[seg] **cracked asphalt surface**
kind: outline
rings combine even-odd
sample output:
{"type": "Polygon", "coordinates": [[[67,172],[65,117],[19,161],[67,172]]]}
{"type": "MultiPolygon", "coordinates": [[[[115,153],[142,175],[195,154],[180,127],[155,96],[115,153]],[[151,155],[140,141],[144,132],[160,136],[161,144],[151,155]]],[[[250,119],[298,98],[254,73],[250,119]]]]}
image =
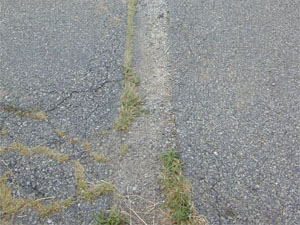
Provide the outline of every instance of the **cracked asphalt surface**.
{"type": "MultiPolygon", "coordinates": [[[[13,143],[20,143],[29,148],[40,146],[46,146],[69,157],[69,161],[62,163],[44,154],[23,155],[13,151],[8,151],[0,155],[0,176],[12,169],[13,175],[7,181],[14,197],[19,198],[34,197],[38,199],[52,196],[56,200],[76,195],[76,180],[74,176],[74,166],[71,160],[77,160],[82,164],[85,170],[85,175],[88,182],[96,182],[100,180],[106,180],[112,172],[109,165],[97,162],[87,151],[78,140],[89,140],[106,130],[110,130],[117,117],[123,82],[123,58],[126,35],[126,28],[127,2],[120,0],[113,1],[103,0],[96,1],[90,0],[62,0],[50,1],[30,0],[26,1],[12,0],[0,0],[0,31],[1,39],[0,62],[0,130],[5,132],[0,135],[0,146],[8,146],[13,143]],[[38,110],[46,119],[37,120],[27,115],[33,110],[38,110]]],[[[21,215],[14,217],[10,223],[15,224],[93,224],[95,215],[102,209],[110,207],[110,197],[105,196],[98,198],[92,202],[80,200],[62,212],[47,219],[39,217],[35,211],[29,209],[21,215]]],[[[100,148],[94,148],[101,154],[100,148]]]]}
{"type": "Polygon", "coordinates": [[[105,129],[109,127],[115,118],[117,111],[123,76],[122,71],[122,55],[124,51],[126,6],[124,3],[114,4],[102,1],[40,1],[32,0],[25,3],[21,1],[2,1],[1,24],[1,96],[1,104],[9,104],[24,109],[30,109],[39,108],[47,114],[49,126],[67,131],[71,131],[77,135],[86,136],[92,135],[95,129],[105,129]]]}
{"type": "MultiPolygon", "coordinates": [[[[58,200],[72,197],[73,204],[46,218],[41,217],[35,209],[27,208],[10,218],[9,224],[94,224],[94,217],[100,210],[110,208],[114,201],[111,196],[99,196],[91,202],[77,197],[78,180],[74,161],[81,164],[84,169],[84,177],[89,186],[103,180],[116,182],[121,194],[137,195],[130,208],[136,205],[137,211],[149,207],[145,202],[136,200],[138,196],[143,195],[161,203],[159,181],[160,154],[168,148],[179,147],[184,164],[184,173],[192,183],[194,204],[198,212],[206,217],[210,224],[279,224],[299,224],[300,218],[300,63],[300,3],[294,0],[281,1],[237,0],[150,0],[138,2],[137,12],[134,57],[136,73],[140,73],[141,83],[139,89],[149,113],[135,120],[129,132],[123,134],[111,129],[117,118],[123,83],[123,58],[126,35],[127,0],[26,0],[0,0],[0,176],[11,170],[6,183],[15,199],[33,197],[47,203],[49,197],[58,200]],[[94,152],[109,159],[108,163],[97,161],[94,152]],[[124,155],[120,154],[120,146],[127,146],[128,152],[124,155]],[[36,146],[46,146],[48,150],[42,149],[36,146]]],[[[159,215],[148,215],[150,221],[159,215]]],[[[4,183],[0,178],[0,192],[4,183]]]]}
{"type": "Polygon", "coordinates": [[[171,0],[169,4],[170,10],[170,35],[171,49],[175,74],[174,88],[177,128],[184,166],[184,172],[192,182],[195,205],[199,213],[207,217],[209,224],[299,224],[300,218],[300,150],[300,26],[300,2],[291,0],[283,1],[269,1],[247,0],[243,1],[225,0],[214,0],[210,1],[198,0],[177,1],[171,0]]]}

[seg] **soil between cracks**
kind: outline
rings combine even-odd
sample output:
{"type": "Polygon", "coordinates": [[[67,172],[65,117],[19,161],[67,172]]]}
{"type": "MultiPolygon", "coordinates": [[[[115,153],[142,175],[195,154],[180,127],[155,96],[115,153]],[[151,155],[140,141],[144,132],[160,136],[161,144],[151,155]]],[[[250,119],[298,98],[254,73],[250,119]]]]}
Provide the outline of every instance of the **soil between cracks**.
{"type": "Polygon", "coordinates": [[[160,173],[161,163],[160,158],[161,154],[169,148],[176,148],[176,135],[173,111],[171,103],[172,97],[172,77],[168,70],[168,39],[167,35],[168,23],[168,12],[166,2],[158,0],[147,0],[140,1],[137,7],[135,19],[134,53],[134,69],[141,81],[138,90],[142,98],[144,103],[143,107],[149,110],[149,114],[145,114],[135,119],[128,133],[123,135],[122,142],[128,145],[128,153],[120,159],[120,163],[116,166],[115,183],[122,193],[131,197],[123,200],[123,206],[127,207],[132,215],[132,224],[166,224],[163,220],[167,217],[161,211],[163,203],[163,199],[160,188],[160,173]]]}

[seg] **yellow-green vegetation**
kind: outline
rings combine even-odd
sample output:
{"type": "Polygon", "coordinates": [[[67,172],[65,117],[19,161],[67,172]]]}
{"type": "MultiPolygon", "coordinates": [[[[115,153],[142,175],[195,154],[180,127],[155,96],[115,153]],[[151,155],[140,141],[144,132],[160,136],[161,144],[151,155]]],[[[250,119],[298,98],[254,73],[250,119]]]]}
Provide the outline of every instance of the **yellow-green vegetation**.
{"type": "Polygon", "coordinates": [[[206,224],[205,218],[196,215],[196,213],[192,207],[191,194],[191,190],[190,185],[184,177],[182,173],[182,163],[178,153],[172,150],[169,150],[161,156],[163,165],[162,172],[162,185],[166,195],[167,199],[167,206],[170,212],[172,220],[172,224],[179,224],[202,225],[206,224]]]}
{"type": "Polygon", "coordinates": [[[88,141],[84,141],[82,145],[83,145],[84,150],[88,152],[90,155],[91,156],[97,161],[100,162],[108,162],[109,160],[110,159],[102,154],[100,154],[91,150],[91,147],[89,142],[88,141]]]}
{"type": "Polygon", "coordinates": [[[84,179],[84,170],[83,166],[77,161],[75,160],[73,161],[74,165],[74,175],[77,182],[77,186],[76,191],[78,196],[79,195],[83,192],[87,190],[87,185],[84,179]]]}
{"type": "Polygon", "coordinates": [[[62,130],[58,129],[54,130],[56,131],[57,135],[61,138],[65,136],[66,134],[66,132],[62,130]]]}
{"type": "Polygon", "coordinates": [[[9,188],[7,187],[6,182],[7,178],[11,175],[11,171],[10,171],[1,176],[0,179],[0,205],[2,214],[1,215],[1,220],[3,224],[5,224],[9,218],[17,212],[22,208],[24,207],[25,203],[23,200],[14,200],[14,199],[9,188]]]}
{"type": "Polygon", "coordinates": [[[6,136],[8,134],[7,130],[3,129],[0,130],[0,135],[2,136],[6,136]]]}
{"type": "Polygon", "coordinates": [[[128,150],[128,144],[121,144],[120,147],[120,153],[122,156],[125,155],[128,150]]]}
{"type": "Polygon", "coordinates": [[[32,208],[36,210],[42,217],[46,217],[50,214],[59,212],[64,208],[69,206],[73,203],[71,198],[64,199],[59,201],[51,201],[47,204],[42,204],[41,201],[43,199],[29,198],[24,199],[22,198],[14,199],[11,192],[6,183],[7,178],[13,173],[10,171],[0,177],[0,200],[1,216],[1,220],[2,224],[7,224],[10,219],[13,216],[26,208],[32,208]]]}
{"type": "Polygon", "coordinates": [[[101,154],[94,152],[90,152],[90,154],[96,161],[100,162],[104,162],[105,163],[109,161],[109,158],[105,156],[102,154],[101,154]]]}
{"type": "Polygon", "coordinates": [[[95,186],[86,191],[82,192],[78,197],[86,200],[92,200],[100,196],[105,195],[106,195],[113,192],[114,191],[114,187],[111,183],[103,182],[101,184],[93,185],[95,186]]]}
{"type": "Polygon", "coordinates": [[[73,138],[69,140],[71,144],[79,143],[81,141],[79,139],[73,138]]]}
{"type": "Polygon", "coordinates": [[[122,213],[117,207],[113,207],[113,208],[109,210],[109,213],[107,217],[106,218],[103,211],[100,212],[100,215],[95,217],[95,219],[97,223],[97,225],[124,225],[129,224],[127,219],[126,218],[122,213]]]}
{"type": "Polygon", "coordinates": [[[26,156],[28,155],[39,154],[43,154],[55,159],[62,163],[68,160],[68,156],[64,154],[60,153],[57,152],[45,146],[39,146],[32,148],[26,146],[18,142],[16,142],[6,147],[0,147],[0,154],[3,154],[8,151],[13,151],[17,152],[22,155],[26,156]]]}
{"type": "Polygon", "coordinates": [[[139,95],[136,90],[136,87],[139,83],[139,79],[132,69],[133,53],[133,41],[132,41],[134,33],[134,18],[136,10],[136,6],[137,2],[136,0],[128,0],[127,21],[127,25],[126,40],[124,58],[124,88],[123,93],[121,97],[120,110],[118,120],[115,125],[115,129],[121,131],[127,131],[133,119],[141,114],[141,109],[140,105],[141,103],[141,99],[139,95]]]}
{"type": "Polygon", "coordinates": [[[88,141],[84,141],[82,144],[83,147],[85,151],[90,152],[91,152],[91,146],[89,142],[88,141]]]}
{"type": "Polygon", "coordinates": [[[25,110],[21,109],[14,106],[9,105],[5,105],[5,106],[0,107],[0,111],[5,111],[7,112],[16,114],[18,116],[22,117],[26,116],[36,120],[47,120],[47,118],[46,113],[40,110],[41,109],[25,110]]]}
{"type": "Polygon", "coordinates": [[[34,208],[42,217],[45,217],[49,215],[49,214],[58,213],[62,211],[65,208],[69,207],[72,203],[72,198],[68,198],[58,201],[53,201],[49,204],[42,204],[39,200],[35,200],[30,203],[30,207],[34,208]]]}
{"type": "Polygon", "coordinates": [[[74,163],[74,167],[75,171],[74,172],[75,178],[77,182],[77,186],[76,190],[77,194],[78,197],[87,200],[92,200],[102,195],[105,195],[110,193],[114,191],[114,187],[111,183],[105,182],[103,182],[99,184],[93,185],[89,188],[87,183],[84,178],[84,169],[82,165],[77,161],[73,161],[74,163]]]}
{"type": "Polygon", "coordinates": [[[99,133],[99,135],[102,139],[108,132],[107,130],[106,130],[102,131],[99,133]]]}
{"type": "Polygon", "coordinates": [[[129,69],[132,67],[133,55],[133,43],[132,41],[134,33],[134,18],[136,11],[137,0],[128,0],[127,17],[127,21],[126,40],[124,58],[124,63],[125,71],[127,70],[125,69],[129,69]]]}

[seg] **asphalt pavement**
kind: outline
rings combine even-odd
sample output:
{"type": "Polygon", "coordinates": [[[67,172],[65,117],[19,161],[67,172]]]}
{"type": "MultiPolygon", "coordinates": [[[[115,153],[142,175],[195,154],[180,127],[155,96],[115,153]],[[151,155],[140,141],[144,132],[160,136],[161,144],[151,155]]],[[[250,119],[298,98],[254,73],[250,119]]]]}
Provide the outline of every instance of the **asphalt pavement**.
{"type": "MultiPolygon", "coordinates": [[[[91,183],[95,183],[108,177],[111,172],[106,164],[100,163],[90,154],[88,145],[84,148],[82,144],[103,132],[111,128],[118,115],[119,105],[123,82],[123,58],[126,35],[126,28],[127,2],[119,0],[112,1],[106,0],[57,0],[53,1],[43,0],[0,0],[0,31],[0,63],[0,144],[2,151],[0,157],[0,177],[9,171],[13,171],[6,183],[15,199],[44,199],[59,200],[76,196],[76,186],[77,182],[75,177],[74,160],[78,162],[83,166],[85,179],[91,183]],[[33,150],[39,146],[47,147],[51,151],[66,155],[68,160],[62,163],[49,153],[45,154],[40,150],[33,150]]],[[[75,200],[74,204],[51,218],[42,218],[32,209],[16,213],[14,217],[9,219],[9,223],[16,224],[93,224],[95,215],[99,214],[100,210],[111,207],[109,197],[100,197],[92,201],[75,200]]]]}
{"type": "Polygon", "coordinates": [[[269,225],[300,224],[300,96],[300,1],[288,0],[284,1],[234,0],[189,0],[183,1],[173,0],[169,2],[170,18],[170,26],[169,33],[174,75],[174,102],[176,110],[176,122],[182,158],[184,162],[184,173],[192,181],[194,204],[199,213],[206,216],[209,224],[269,225]]]}
{"type": "MultiPolygon", "coordinates": [[[[134,56],[134,68],[141,79],[139,90],[143,100],[143,107],[150,112],[133,121],[128,133],[117,132],[112,127],[117,118],[123,84],[123,56],[125,49],[127,0],[122,0],[0,0],[0,215],[2,223],[13,224],[95,224],[94,217],[102,210],[110,208],[114,201],[110,195],[98,196],[94,189],[89,189],[103,181],[114,181],[121,194],[132,194],[142,199],[140,195],[154,197],[154,209],[161,194],[159,183],[160,154],[168,148],[173,148],[177,143],[184,163],[184,174],[191,181],[195,209],[207,218],[209,224],[265,225],[300,224],[300,25],[300,3],[295,0],[278,1],[240,0],[164,0],[138,1],[133,48],[134,56]],[[41,211],[34,209],[39,202],[41,207],[54,206],[47,217],[41,216],[41,211]],[[61,201],[70,199],[71,203],[61,208],[61,201]],[[85,199],[83,194],[90,194],[91,200],[85,199]]],[[[135,204],[138,210],[149,205],[129,199],[129,212],[135,204]]],[[[157,215],[148,216],[153,222],[157,215]]],[[[137,225],[143,221],[136,217],[137,225]]]]}

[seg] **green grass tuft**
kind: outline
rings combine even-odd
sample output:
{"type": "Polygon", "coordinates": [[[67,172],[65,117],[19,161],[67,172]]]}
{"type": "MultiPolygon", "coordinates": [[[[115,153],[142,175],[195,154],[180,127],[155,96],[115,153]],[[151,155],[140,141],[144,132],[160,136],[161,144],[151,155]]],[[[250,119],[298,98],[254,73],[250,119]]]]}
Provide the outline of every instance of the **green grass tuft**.
{"type": "Polygon", "coordinates": [[[124,58],[124,88],[123,93],[121,97],[120,111],[118,120],[115,125],[114,128],[119,131],[127,131],[133,119],[141,114],[141,109],[140,105],[141,103],[141,99],[139,95],[136,90],[136,86],[139,85],[140,81],[139,77],[135,74],[132,68],[133,54],[133,44],[132,40],[134,33],[134,19],[136,8],[137,0],[129,0],[128,4],[127,17],[127,25],[126,40],[124,58]]]}
{"type": "Polygon", "coordinates": [[[109,210],[109,215],[105,217],[103,210],[102,212],[101,210],[100,215],[95,217],[95,221],[97,222],[97,225],[124,225],[129,224],[128,221],[121,212],[120,210],[116,208],[111,208],[113,209],[109,210]]]}
{"type": "Polygon", "coordinates": [[[123,91],[123,95],[121,97],[121,101],[120,112],[119,116],[118,121],[115,125],[115,129],[121,131],[127,131],[133,119],[141,114],[141,110],[140,103],[141,105],[141,100],[139,96],[136,92],[133,85],[129,83],[130,84],[125,85],[125,87],[123,91]]]}
{"type": "Polygon", "coordinates": [[[162,182],[163,188],[167,196],[167,205],[170,211],[172,218],[174,224],[193,224],[191,220],[192,208],[191,199],[191,195],[190,186],[182,174],[182,163],[180,160],[179,154],[172,150],[170,150],[165,153],[162,156],[163,167],[162,172],[163,177],[162,182]]]}

